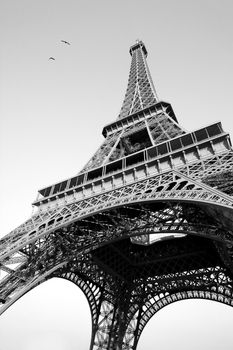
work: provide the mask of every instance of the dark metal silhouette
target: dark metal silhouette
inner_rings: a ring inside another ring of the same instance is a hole
[[[182,299],[197,298],[214,300],[233,306],[232,284],[233,228],[232,222],[233,204],[232,148],[229,136],[219,122],[191,132],[185,131],[179,124],[170,104],[158,99],[146,61],[147,51],[141,40],[130,48],[132,59],[127,90],[120,113],[116,121],[103,128],[104,142],[78,175],[40,190],[37,199],[33,204],[38,211],[28,220],[0,240],[0,270],[2,278],[0,282],[0,312],[3,312],[28,291],[52,277],[60,277],[70,280],[82,289],[89,302],[92,318],[92,333],[90,349],[130,349],[135,350],[142,331],[151,317],[162,308],[171,303]]]

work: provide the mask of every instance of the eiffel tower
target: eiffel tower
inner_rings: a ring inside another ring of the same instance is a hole
[[[219,122],[191,132],[185,131],[180,125],[170,104],[158,99],[146,60],[147,50],[143,42],[138,40],[130,49],[131,63],[127,91],[117,120],[103,127],[104,142],[78,175],[39,190],[37,200],[32,204],[37,210],[28,220],[0,240],[0,314],[26,293],[50,278],[59,277],[72,281],[84,292],[90,306],[92,321],[91,350],[103,349],[114,350],[135,350],[142,332],[150,318],[163,307],[175,301],[194,298],[209,299],[233,306],[233,185],[233,155],[230,138]]]

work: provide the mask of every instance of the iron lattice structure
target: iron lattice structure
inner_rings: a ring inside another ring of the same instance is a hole
[[[92,333],[90,349],[120,349],[135,350],[142,332],[149,319],[161,308],[178,300],[193,298],[211,299],[233,306],[233,225],[232,221],[233,203],[233,176],[232,172],[233,154],[229,135],[223,130],[220,122],[191,132],[185,131],[179,124],[170,104],[158,100],[146,61],[147,51],[141,40],[130,48],[132,59],[127,90],[119,116],[115,122],[105,126],[103,130],[104,142],[78,175],[40,190],[37,199],[33,204],[37,209],[36,213],[24,223],[0,240],[0,313],[2,313],[28,291],[50,278],[58,277],[70,280],[83,290],[89,303],[92,317]]]

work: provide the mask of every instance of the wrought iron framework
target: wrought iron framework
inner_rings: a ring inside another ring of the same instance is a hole
[[[89,303],[92,319],[92,335],[90,349],[95,350],[136,349],[141,334],[149,319],[164,306],[182,299],[199,298],[215,300],[233,306],[233,224],[232,220],[233,204],[233,186],[233,153],[229,136],[222,128],[221,123],[214,124],[190,133],[186,131],[179,125],[171,106],[167,103],[158,100],[146,61],[147,51],[141,40],[130,48],[132,59],[127,90],[118,119],[102,129],[105,140],[95,154],[78,175],[40,190],[34,205],[37,209],[36,213],[25,222],[0,240],[0,313],[2,313],[27,292],[50,278],[57,277],[68,279],[82,289]]]

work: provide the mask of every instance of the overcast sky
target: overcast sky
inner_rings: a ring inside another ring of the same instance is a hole
[[[103,140],[101,133],[104,125],[117,119],[126,89],[130,64],[129,47],[138,39],[143,40],[148,50],[148,63],[159,98],[171,103],[179,121],[187,130],[191,131],[220,120],[225,131],[233,135],[232,107],[233,75],[232,65],[233,59],[233,4],[231,0],[175,0],[115,0],[82,1],[78,0],[0,0],[0,159],[1,169],[0,178],[2,187],[0,202],[1,212],[0,219],[2,236],[18,226],[31,215],[33,202],[38,189],[76,174],[85,164]],[[50,280],[26,295],[0,317],[0,350],[76,350],[86,350],[89,346],[91,323],[88,305],[80,290],[69,282],[61,280]],[[205,350],[232,349],[233,341],[232,327],[233,321],[233,309],[213,302],[195,301],[183,301],[167,307],[154,316],[145,329],[138,346],[139,350],[201,349]],[[61,40],[70,41],[70,46],[63,44]],[[54,57],[55,61],[49,60],[50,55]]]

